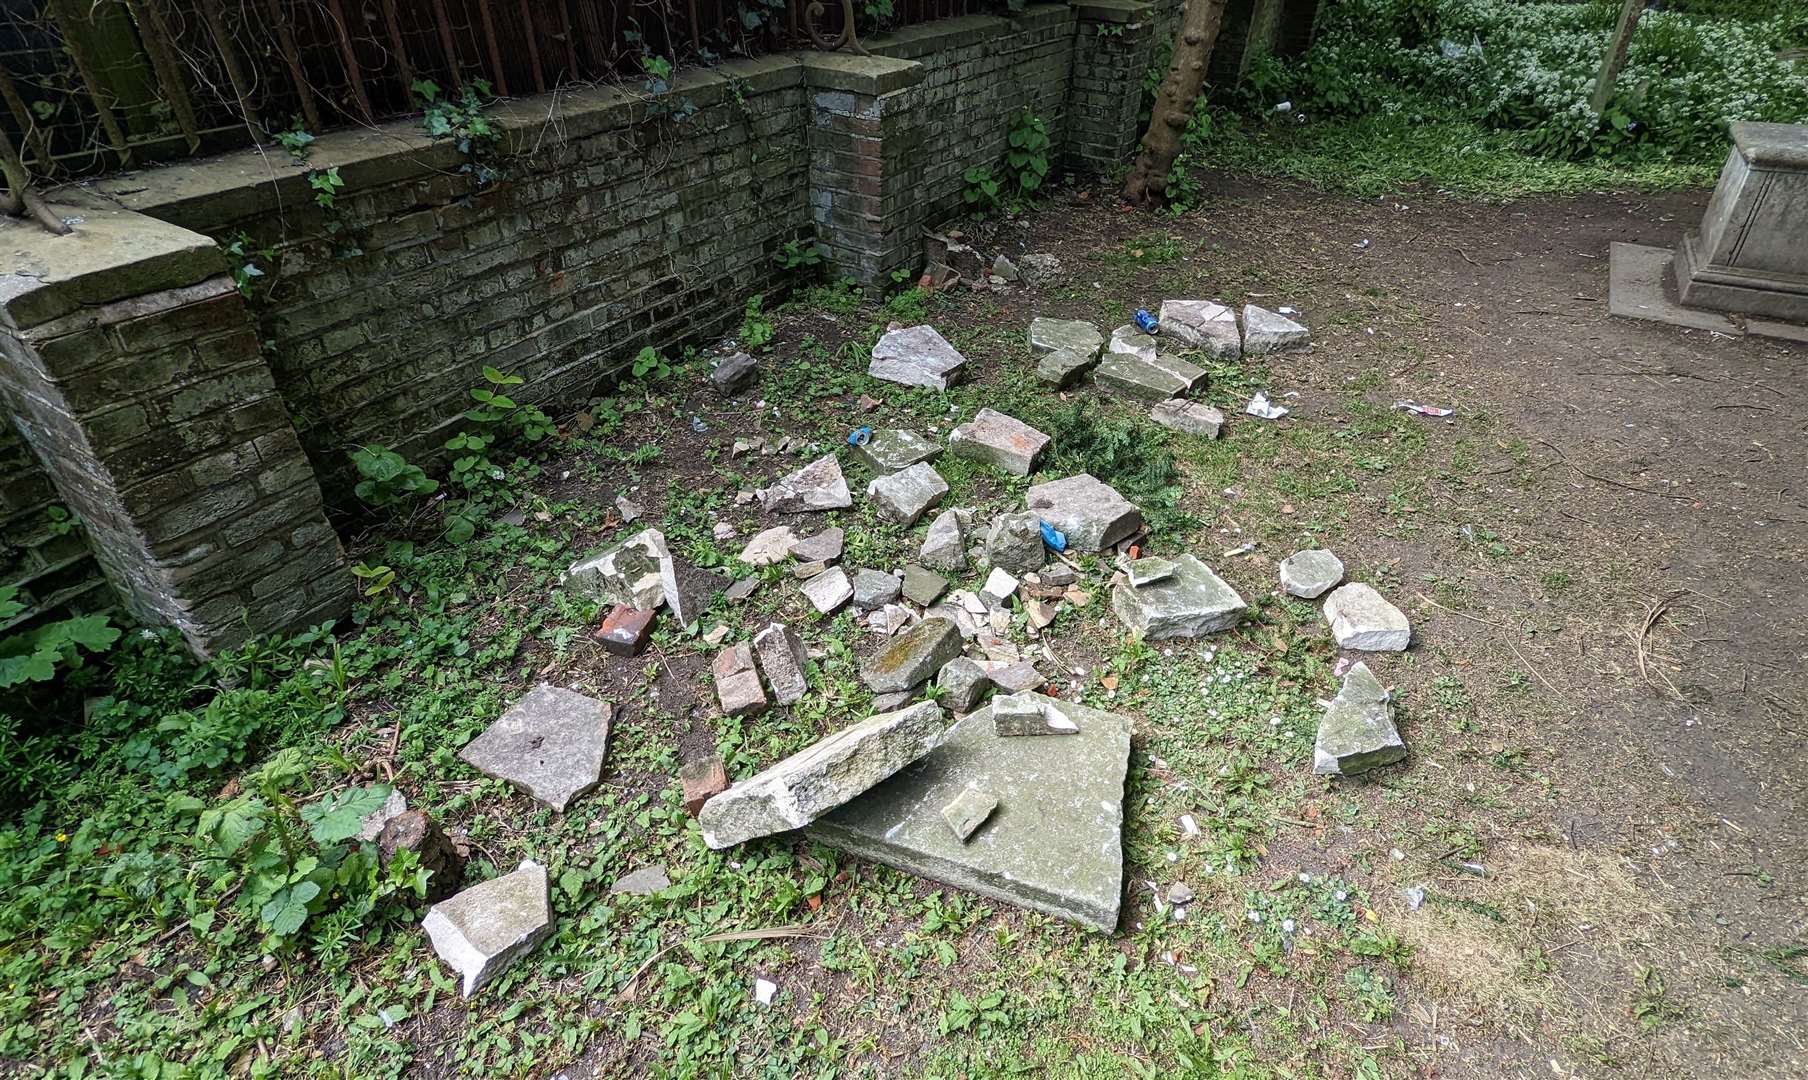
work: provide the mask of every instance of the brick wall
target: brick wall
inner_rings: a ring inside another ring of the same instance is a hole
[[[52,481],[6,412],[0,407],[0,583],[19,586],[18,601],[26,605],[26,611],[12,620],[0,620],[0,632],[61,608],[106,604],[111,598],[80,528],[53,529],[49,511],[61,501]]]

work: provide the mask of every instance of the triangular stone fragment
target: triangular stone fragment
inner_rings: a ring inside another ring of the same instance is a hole
[[[1406,615],[1371,587],[1359,582],[1345,585],[1330,593],[1325,602],[1323,612],[1339,648],[1365,651],[1401,651],[1409,648],[1411,635],[1410,625]]]
[[[600,554],[581,560],[571,565],[566,574],[566,582],[571,587],[608,602],[644,609],[658,608],[664,601],[661,561],[669,557],[666,539],[660,530],[647,528]]]
[[[612,705],[569,690],[542,683],[520,700],[459,752],[460,759],[487,775],[510,782],[553,809],[562,813],[574,799],[597,786],[608,743]]]
[[[523,861],[516,871],[466,889],[430,909],[422,924],[437,955],[462,976],[462,996],[467,998],[501,974],[512,962],[529,951],[553,929],[545,867],[531,861]]]
[[[1132,323],[1115,328],[1103,352],[1131,355],[1146,361],[1153,361],[1157,353],[1157,343],[1154,337],[1144,332]]]
[[[1174,572],[1139,588],[1124,580],[1116,586],[1112,601],[1113,611],[1126,626],[1147,640],[1196,637],[1229,629],[1240,623],[1248,608],[1239,595],[1194,555],[1182,554],[1173,557]]]
[[[766,512],[793,513],[845,508],[852,505],[851,495],[837,460],[833,454],[829,454],[784,477],[770,487],[760,490],[758,494],[762,507]]]
[[[1187,343],[1221,359],[1237,359],[1242,350],[1236,315],[1231,308],[1211,301],[1199,300],[1171,300],[1162,302],[1159,318],[1163,334]]]
[[[1346,673],[1342,687],[1319,722],[1314,753],[1314,771],[1321,774],[1350,776],[1402,760],[1408,751],[1395,726],[1388,692],[1364,664],[1358,661]]]
[[[1306,345],[1311,335],[1306,327],[1285,316],[1254,305],[1246,305],[1243,311],[1244,332],[1243,351],[1251,355],[1267,354]]]
[[[931,326],[921,325],[887,332],[874,346],[868,372],[872,377],[905,385],[943,390],[960,381],[967,359]]]
[[[1124,788],[1130,749],[1130,721],[1125,717],[1038,695],[1039,704],[1076,725],[1079,732],[1062,738],[998,738],[990,707],[973,712],[949,729],[940,746],[894,777],[818,820],[806,830],[811,838],[919,876],[1110,933],[1118,924],[1123,875],[1122,833]],[[997,805],[984,825],[963,842],[951,829],[942,812],[970,788],[996,795]]]
[[[1086,472],[1031,487],[1026,496],[1027,509],[1065,534],[1069,551],[1092,552],[1101,551],[1134,534],[1143,525],[1140,511],[1114,489]]]

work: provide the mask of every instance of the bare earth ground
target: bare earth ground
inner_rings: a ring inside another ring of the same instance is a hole
[[[449,811],[504,866],[558,828],[597,865],[625,869],[656,858],[713,878],[781,864],[827,881],[751,917],[807,925],[821,936],[760,946],[732,969],[737,1001],[756,970],[784,988],[772,1019],[732,1030],[794,1053],[792,1076],[833,1063],[849,1074],[1221,1075],[1370,1076],[1808,1076],[1808,819],[1803,816],[1808,506],[1803,347],[1608,319],[1607,246],[1617,240],[1670,244],[1699,216],[1706,194],[1614,195],[1483,205],[1427,197],[1368,202],[1218,175],[1203,210],[1174,220],[1122,213],[1105,193],[1068,193],[1024,222],[990,225],[981,246],[1058,253],[1067,269],[1058,282],[938,300],[926,316],[974,359],[981,385],[962,402],[1057,408],[1055,397],[1027,382],[1022,332],[1035,313],[1089,318],[1108,328],[1169,296],[1295,306],[1314,331],[1315,347],[1219,376],[1205,397],[1236,416],[1221,443],[1172,442],[1198,528],[1178,534],[1259,607],[1255,623],[1223,639],[1129,657],[1099,604],[1058,624],[1065,690],[1135,717],[1124,928],[1110,941],[782,839],[751,844],[720,864],[657,814],[621,838],[607,808],[665,794],[674,760],[725,737],[747,771],[839,724],[864,703],[845,675],[878,641],[844,620],[806,631],[823,667],[822,707],[726,727],[715,713],[703,646],[663,635],[658,652],[630,661],[532,639],[496,681],[507,693],[540,677],[590,689],[622,704],[605,788],[563,824],[503,795]],[[767,364],[766,407],[717,399],[694,378],[609,438],[619,454],[643,441],[663,453],[634,467],[634,494],[670,532],[732,520],[743,539],[767,523],[729,497],[809,458],[731,458],[728,444],[759,429],[834,440],[857,422],[948,429],[941,401],[864,379],[841,345],[867,331],[872,315],[786,310]],[[1354,782],[1310,776],[1311,701],[1334,693],[1334,647],[1311,608],[1271,597],[1277,560],[1320,541],[1410,613],[1414,649],[1369,661],[1398,699],[1409,761]],[[594,1020],[573,1054],[539,1052],[544,1074],[684,1073],[673,1057],[707,1040],[720,954],[679,952],[626,992],[618,969],[597,991],[573,995],[581,947],[561,938],[574,973],[539,995],[528,1028]],[[506,992],[439,1007],[409,1026],[413,1073],[479,1071]],[[721,911],[709,889],[669,907],[583,918],[620,940],[629,970]],[[623,470],[582,453],[542,478],[547,504],[609,505]],[[846,565],[893,565],[914,552],[922,533],[890,535],[854,513]],[[1197,698],[1214,643],[1260,700]],[[958,500],[1003,509],[1020,487],[949,465]],[[1187,924],[1159,916],[1150,889],[1182,875],[1202,893]],[[620,1030],[618,1008],[647,993],[681,1034]],[[1240,874],[1210,873],[1222,828],[1251,830]],[[1254,385],[1286,398],[1295,415],[1273,424],[1239,414]],[[1310,907],[1301,921],[1367,952],[1278,935],[1276,914]],[[794,590],[775,573],[754,607],[804,621]],[[1189,811],[1205,822],[1214,855],[1192,854],[1175,821]],[[1391,410],[1403,398],[1457,409],[1446,421]],[[594,513],[573,548],[623,535]],[[1387,1009],[1371,1005],[1358,966],[1391,987]],[[718,608],[739,637],[764,616]],[[449,755],[430,745],[404,750],[423,764]],[[328,1035],[313,1050],[335,1060],[347,1045]],[[869,414],[853,404],[862,391],[887,402]],[[993,1012],[964,1008],[999,989]]]

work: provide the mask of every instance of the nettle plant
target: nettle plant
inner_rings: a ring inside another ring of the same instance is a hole
[[[1026,107],[1013,117],[1009,135],[1009,148],[1005,158],[1006,175],[1018,200],[1030,202],[1043,184],[1050,170],[1049,152],[1052,144],[1045,122]]]

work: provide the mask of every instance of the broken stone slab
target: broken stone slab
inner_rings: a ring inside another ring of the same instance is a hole
[[[546,870],[542,865],[525,859],[515,872],[475,885],[430,908],[422,924],[438,957],[462,976],[462,996],[468,998],[502,973],[508,966],[544,939],[552,929]]]
[[[1347,672],[1340,690],[1320,720],[1314,750],[1314,771],[1318,774],[1351,776],[1405,759],[1407,749],[1395,726],[1389,693],[1363,662],[1356,662]]]
[[[955,428],[949,435],[948,448],[950,453],[983,462],[1018,476],[1028,476],[1050,441],[1049,436],[1006,414],[988,407],[981,408],[972,420]]]
[[[926,607],[939,598],[948,586],[948,579],[915,563],[905,565],[901,586],[902,596],[913,603]]]
[[[1040,570],[1047,560],[1041,530],[1040,519],[1037,513],[1011,513],[995,518],[985,541],[985,554],[989,564],[1020,574]]]
[[[1148,400],[1160,400],[1184,394],[1195,387],[1205,376],[1205,371],[1170,355],[1146,359],[1124,353],[1109,352],[1092,371],[1095,383]]]
[[[1351,583],[1335,590],[1325,601],[1324,613],[1339,648],[1365,651],[1402,651],[1409,647],[1411,634],[1407,616],[1371,587],[1361,583]]]
[[[829,568],[829,564],[822,562],[801,562],[792,567],[793,577],[801,581],[807,581],[823,573]]]
[[[575,798],[597,787],[608,744],[612,706],[573,691],[542,683],[514,704],[504,714],[458,752],[459,758],[484,774],[510,783],[556,811],[563,812]]]
[[[1074,384],[1097,363],[1097,357],[1067,349],[1062,349],[1042,355],[1036,367],[1036,376],[1040,382],[1057,389],[1063,389]]]
[[[755,592],[760,584],[760,579],[752,577],[748,577],[733,582],[724,592],[724,598],[730,602],[737,603],[745,600]]]
[[[1142,526],[1143,520],[1137,507],[1108,485],[1087,473],[1079,474],[1033,486],[1026,492],[1027,509],[1065,534],[1069,551],[1091,552],[1102,551],[1135,534]]]
[[[957,510],[947,510],[938,515],[931,523],[919,553],[919,560],[924,566],[951,573],[961,571],[966,565],[965,526]]]
[[[660,530],[647,528],[600,554],[579,561],[571,565],[566,574],[566,584],[601,600],[647,609],[657,608],[664,602],[661,563],[670,556],[664,535]]]
[[[873,611],[895,602],[901,594],[901,581],[890,573],[873,569],[860,569],[855,572],[852,582],[854,607],[861,611]]]
[[[1218,409],[1195,402],[1171,398],[1157,403],[1151,410],[1150,417],[1158,425],[1186,434],[1211,439],[1219,438],[1225,422],[1224,414]]]
[[[649,865],[635,870],[616,879],[609,889],[612,894],[622,894],[636,896],[648,896],[656,894],[671,886],[671,882],[665,867],[657,865]]]
[[[1062,273],[1062,265],[1058,257],[1051,253],[1030,253],[1021,256],[1017,261],[1024,279],[1031,284],[1047,283]]]
[[[1040,688],[1047,681],[1032,662],[1020,659],[1004,660],[993,659],[979,662],[979,666],[993,685],[1008,694],[1020,694]]]
[[[1038,316],[1032,320],[1029,328],[1028,341],[1033,354],[1040,355],[1066,351],[1078,354],[1089,362],[1098,358],[1106,340],[1094,323],[1081,320],[1048,318]]]
[[[990,708],[976,711],[950,727],[940,746],[887,781],[818,820],[805,831],[810,838],[913,874],[1109,933],[1117,927],[1123,880],[1122,834],[1124,786],[1130,751],[1130,723],[1126,717],[1048,698],[1048,705],[1081,729],[1074,737],[997,739]],[[964,843],[954,835],[940,812],[968,788],[994,793],[1000,802],[987,823]]]
[[[854,453],[876,473],[881,475],[898,472],[917,464],[932,461],[940,456],[943,450],[940,444],[915,431],[899,429],[880,429],[873,432],[869,440],[854,447]]]
[[[1025,601],[1023,607],[1028,623],[1033,630],[1039,631],[1052,624],[1058,613],[1057,606],[1046,601],[1032,598]]]
[[[800,638],[785,623],[773,622],[756,634],[753,640],[753,647],[766,680],[772,691],[774,701],[781,706],[793,704],[808,693],[808,681],[805,671],[807,654]]]
[[[760,837],[804,826],[875,786],[937,747],[944,733],[943,711],[931,701],[897,711],[877,714],[836,733],[708,800],[699,818],[705,843],[715,850]]]
[[[995,795],[975,788],[965,788],[943,808],[942,815],[953,835],[964,844],[996,810],[999,801]]]
[[[727,395],[737,394],[752,385],[759,375],[757,361],[746,352],[737,352],[718,361],[711,374],[711,380],[718,392]]]
[[[831,615],[851,600],[854,594],[852,584],[843,569],[837,566],[825,569],[807,580],[800,587],[802,592],[816,610],[823,615]]]
[[[1345,568],[1341,561],[1328,549],[1308,549],[1294,553],[1279,564],[1279,576],[1283,591],[1289,595],[1305,599],[1315,599],[1337,585],[1343,579]]]
[[[1037,694],[1016,693],[995,697],[992,702],[995,734],[1001,737],[1079,735],[1079,726],[1064,713],[1047,707],[1045,702],[1052,700]]]
[[[728,785],[724,762],[719,755],[712,754],[705,757],[693,759],[680,766],[679,776],[682,792],[681,802],[686,813],[696,818],[707,800],[727,789]]]
[[[1198,558],[1188,553],[1174,557],[1175,569],[1171,575],[1141,587],[1132,586],[1127,580],[1116,585],[1112,600],[1113,612],[1126,626],[1146,640],[1201,636],[1227,630],[1239,624],[1248,609],[1241,597]]]
[[[1159,320],[1163,333],[1194,346],[1217,358],[1235,360],[1241,355],[1242,347],[1235,311],[1225,305],[1203,300],[1167,300],[1160,305]]]
[[[945,707],[958,714],[970,712],[994,685],[978,661],[960,655],[944,664],[936,676],[937,700]]]
[[[961,381],[967,359],[930,325],[921,325],[887,332],[873,347],[868,376],[905,385],[943,390]]]
[[[886,515],[908,527],[914,525],[925,512],[939,504],[949,491],[948,485],[929,463],[919,462],[899,471],[879,476],[870,482],[866,493]]]
[[[1255,305],[1246,305],[1243,310],[1244,337],[1243,352],[1252,355],[1268,354],[1305,345],[1310,339],[1309,329],[1294,320]]]
[[[1146,557],[1131,561],[1125,568],[1128,583],[1135,589],[1172,577],[1179,567],[1173,560],[1159,557]]]
[[[1154,362],[1159,347],[1154,337],[1144,332],[1133,324],[1125,324],[1114,329],[1103,351],[1107,354],[1127,355],[1149,362]]]
[[[1016,283],[1019,279],[1019,274],[1016,266],[1005,254],[1001,253],[994,260],[990,276],[999,283]]]
[[[993,567],[980,592],[980,599],[989,608],[1003,607],[1010,598],[1016,594],[1020,584],[1019,580],[1001,567]]]
[[[833,454],[829,454],[786,476],[758,493],[762,508],[767,512],[782,513],[797,513],[846,508],[852,505],[851,495],[837,460]]]
[[[840,527],[829,527],[807,538],[797,540],[790,546],[790,555],[800,563],[833,563],[841,557],[845,540],[845,531]]]
[[[775,526],[758,533],[744,547],[738,556],[738,560],[750,566],[758,567],[777,564],[789,556],[798,540],[790,526]]]
[[[880,693],[901,691],[925,682],[949,661],[960,654],[962,637],[958,627],[950,620],[943,618],[927,618],[895,637],[861,667],[860,678],[868,687]]]
[[[748,642],[739,642],[719,652],[712,663],[712,670],[719,701],[726,716],[751,716],[764,713],[769,705],[762,686],[751,646]]]
[[[623,604],[618,604],[610,612],[592,638],[614,655],[637,656],[645,647],[650,637],[650,631],[656,612],[652,610],[636,608]]]

